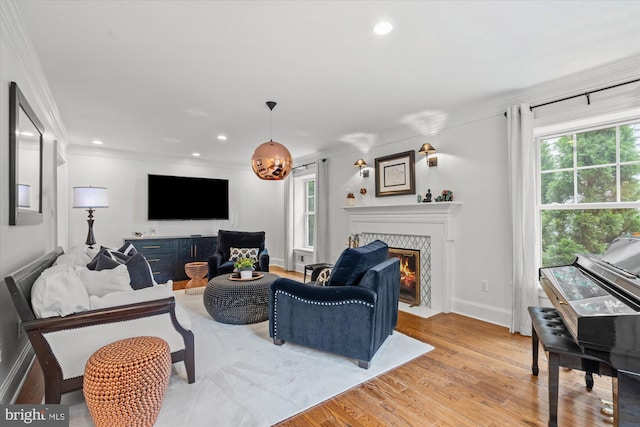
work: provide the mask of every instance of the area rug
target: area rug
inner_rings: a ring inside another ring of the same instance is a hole
[[[269,426],[290,417],[432,350],[433,347],[397,332],[390,336],[376,354],[368,370],[359,368],[355,360],[288,343],[281,346],[274,345],[268,335],[268,321],[250,325],[227,325],[213,321],[204,308],[201,295],[185,295],[183,291],[175,291],[176,300],[187,308],[191,317],[196,346],[196,382],[188,385],[183,363],[175,364],[162,408],[155,426],[221,426]],[[62,403],[70,404],[70,426],[93,426],[81,391],[64,395]]]

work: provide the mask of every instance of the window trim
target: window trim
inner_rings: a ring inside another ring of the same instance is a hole
[[[543,239],[542,232],[542,215],[543,211],[560,210],[590,210],[613,209],[640,209],[640,200],[632,202],[621,202],[620,173],[620,166],[635,164],[640,164],[640,160],[620,162],[620,126],[640,123],[640,116],[637,112],[633,115],[610,115],[591,118],[592,121],[587,123],[587,119],[565,123],[566,127],[561,124],[542,127],[548,132],[542,132],[538,129],[534,129],[534,141],[536,152],[535,160],[536,166],[535,184],[536,188],[535,218],[539,232],[536,241],[536,262],[538,266],[542,266],[543,250],[542,243]],[[542,177],[544,173],[563,171],[574,171],[574,199],[577,194],[576,186],[577,182],[575,175],[577,171],[603,167],[616,167],[616,202],[562,203],[555,202],[542,204]],[[576,167],[577,161],[576,135],[607,128],[615,128],[616,148],[616,162],[607,164]],[[563,136],[574,135],[573,166],[570,168],[564,168],[542,171],[541,164],[541,145],[543,140],[564,137]]]
[[[304,241],[303,248],[311,250],[314,250],[314,246],[309,244],[309,217],[313,214],[315,225],[315,183],[316,179],[315,175],[311,175],[302,179],[304,187],[304,210],[303,214],[304,218]],[[310,181],[314,181],[314,193],[313,197],[314,201],[314,208],[313,212],[308,211],[309,192],[308,185]]]
[[[577,209],[603,209],[620,208],[624,205],[629,208],[640,206],[640,201],[632,202],[621,202],[620,179],[620,166],[640,164],[640,160],[620,162],[620,126],[640,123],[640,115],[616,120],[606,120],[584,127],[569,126],[565,129],[557,128],[552,132],[535,134],[534,141],[536,152],[536,208],[539,218],[541,210],[547,210],[549,206],[554,210]],[[577,195],[577,181],[576,177],[577,171],[615,166],[616,170],[616,202],[582,203],[570,203],[564,204],[555,202],[546,204],[542,204],[542,188],[541,177],[545,174],[556,172],[565,172],[572,171],[574,175],[574,196]],[[616,162],[604,164],[584,166],[577,166],[577,158],[576,137],[577,133],[586,133],[602,129],[611,128],[615,128],[616,140]],[[573,164],[572,168],[564,168],[541,171],[541,146],[542,140],[565,137],[571,134],[574,138]]]

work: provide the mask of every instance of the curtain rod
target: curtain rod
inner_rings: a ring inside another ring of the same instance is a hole
[[[304,165],[297,166],[291,169],[294,170],[300,168],[305,167],[305,168],[311,165],[313,165],[317,162],[309,162],[311,163],[302,164]]]
[[[587,105],[590,105],[590,96],[591,94],[607,90],[634,83],[640,82],[640,78],[633,80],[613,85],[598,89],[575,95],[555,100],[535,105],[530,107],[531,112],[536,108],[556,103],[576,98],[584,96],[587,98]],[[505,111],[504,115],[506,118],[507,114]]]

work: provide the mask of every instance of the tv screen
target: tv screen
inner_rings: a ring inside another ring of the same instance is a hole
[[[228,180],[218,179],[156,175],[148,174],[148,220],[196,220],[229,219],[228,196]]]

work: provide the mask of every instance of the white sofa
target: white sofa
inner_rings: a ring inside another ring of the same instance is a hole
[[[171,283],[137,290],[122,287],[122,281],[118,277],[123,272],[103,273],[102,280],[95,274],[87,273],[82,263],[84,258],[77,254],[64,254],[60,247],[4,278],[23,326],[33,347],[45,377],[45,403],[50,404],[60,403],[61,394],[82,388],[83,373],[86,362],[97,349],[114,341],[135,336],[157,336],[169,343],[173,363],[184,361],[189,384],[195,382],[194,339],[188,316],[176,303],[173,296]],[[82,294],[82,280],[86,281],[87,295]],[[112,274],[111,279],[104,278]]]

